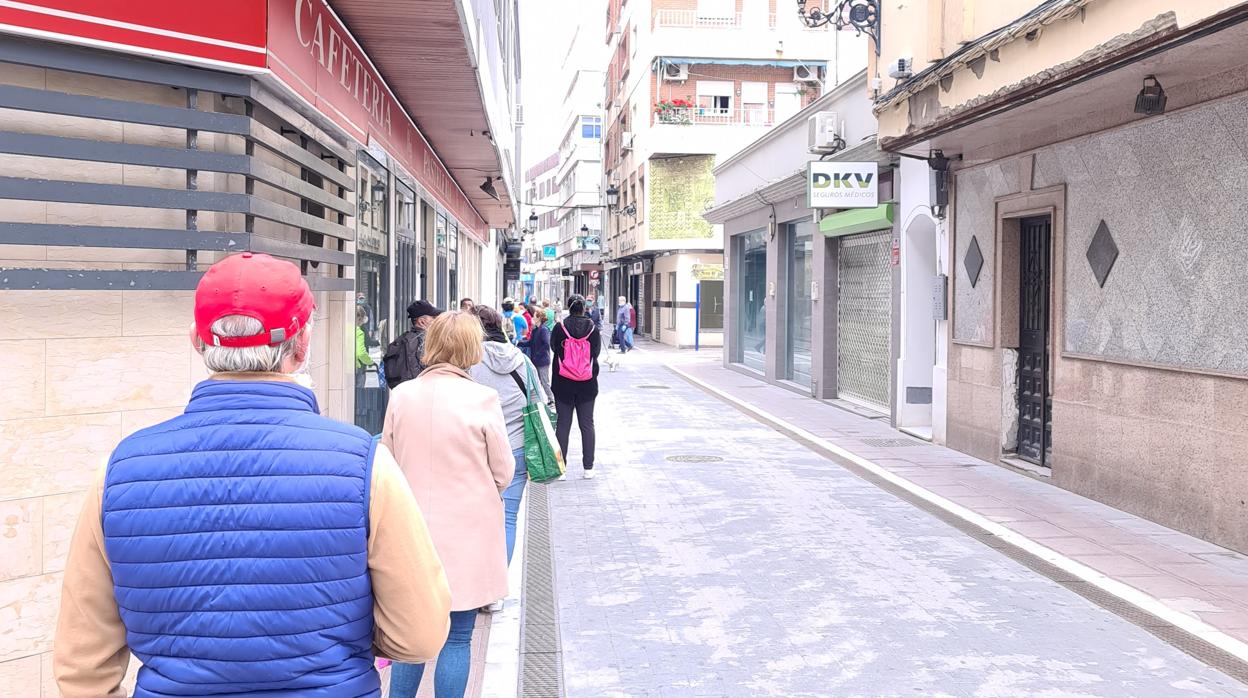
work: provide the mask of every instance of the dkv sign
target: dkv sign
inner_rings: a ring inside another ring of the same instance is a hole
[[[857,208],[873,208],[878,206],[878,165],[874,162],[832,162],[816,161],[809,163],[807,179],[808,204],[810,208],[840,209]]]

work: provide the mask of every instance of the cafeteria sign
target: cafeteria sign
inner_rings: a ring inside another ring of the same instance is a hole
[[[878,165],[874,162],[853,162],[815,161],[809,163],[807,181],[808,207],[822,209],[874,208],[878,205]]]

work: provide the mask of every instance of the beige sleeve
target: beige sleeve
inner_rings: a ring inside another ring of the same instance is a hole
[[[375,626],[374,645],[377,654],[396,661],[421,663],[434,659],[443,647],[449,633],[450,593],[449,586],[423,517],[406,480],[387,445],[379,444],[374,458],[371,487],[368,562],[373,585]]]
[[[500,494],[509,486],[515,473],[516,464],[508,436],[505,419],[502,412],[501,403],[497,395],[493,395],[483,414],[486,420],[485,435],[488,463]]]
[[[101,521],[101,501],[105,471],[102,467],[92,490],[88,492],[71,541],[62,588],[61,605],[53,652],[53,673],[62,698],[125,698],[121,685],[129,663],[130,653],[126,645],[125,631],[115,599],[110,567],[105,554]]]

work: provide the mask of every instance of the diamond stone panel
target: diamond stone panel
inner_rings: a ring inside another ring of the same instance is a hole
[[[984,258],[979,245],[977,238],[973,235],[964,260],[964,265],[966,270],[972,287],[976,286],[978,280],[984,264]]]
[[[1119,254],[1118,248],[1105,221],[1102,218],[1087,250],[1086,256],[1099,286],[1103,288]]]

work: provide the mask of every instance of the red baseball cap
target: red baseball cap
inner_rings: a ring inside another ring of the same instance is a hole
[[[226,257],[209,268],[199,282],[195,295],[195,322],[198,336],[207,346],[250,347],[280,344],[294,336],[308,323],[315,306],[313,294],[296,265],[264,254],[245,252]],[[265,331],[249,337],[219,337],[211,332],[211,325],[222,317],[240,315],[254,318],[262,323]]]

